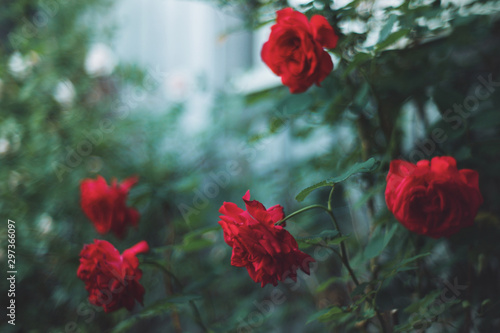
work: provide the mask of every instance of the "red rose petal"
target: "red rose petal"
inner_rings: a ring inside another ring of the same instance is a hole
[[[430,161],[425,160],[419,161],[416,165],[400,160],[391,161],[389,172],[386,179],[387,183],[385,194],[386,202],[389,209],[400,223],[413,232],[435,238],[451,236],[463,228],[473,225],[474,219],[483,200],[479,188],[478,175],[476,171],[466,169],[462,170],[457,170],[455,158],[447,156],[434,158]]]

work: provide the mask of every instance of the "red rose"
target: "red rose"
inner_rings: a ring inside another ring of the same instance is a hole
[[[474,219],[483,200],[478,184],[478,172],[467,169],[457,170],[455,158],[445,156],[443,157],[434,157],[431,161],[425,160],[419,161],[416,165],[402,160],[395,160],[391,162],[389,172],[386,179],[387,183],[385,194],[387,205],[398,221],[411,231],[435,238],[448,237],[463,228],[473,225]]]
[[[124,251],[121,256],[119,252],[112,244],[104,240],[94,240],[93,244],[85,245],[80,254],[80,265],[77,272],[77,276],[85,282],[85,287],[89,294],[89,300],[91,304],[103,307],[106,313],[111,312],[126,307],[129,311],[133,309],[136,300],[142,304],[145,291],[139,280],[142,276],[142,271],[138,268],[139,262],[136,256],[139,253],[143,253],[149,251],[149,247],[146,241],[142,241],[131,248]]]
[[[243,199],[246,205],[247,210],[240,209],[235,203],[225,202],[219,211],[222,215],[219,223],[223,229],[225,242],[233,248],[231,264],[238,267],[246,267],[251,278],[256,282],[260,282],[263,288],[268,282],[276,286],[279,281],[283,281],[288,277],[296,281],[298,267],[309,275],[309,263],[315,261],[312,257],[298,249],[298,244],[290,233],[281,226],[274,224],[284,218],[283,207],[276,205],[267,210],[259,201],[250,201],[250,194],[248,190]]]
[[[314,15],[309,22],[306,16],[302,13],[289,8],[277,11],[277,23],[272,26],[269,39],[263,46],[261,53],[262,59],[276,75],[281,76],[283,84],[289,87],[291,93],[298,93],[306,91],[314,82],[318,85],[324,80],[333,69],[333,64],[330,56],[323,48],[335,49],[338,37],[326,19],[320,15]]]
[[[84,179],[81,183],[80,189],[81,191],[81,206],[84,212],[93,223],[99,233],[104,234],[111,230],[120,238],[124,237],[126,227],[128,224],[136,226],[140,217],[138,211],[132,208],[127,207],[126,202],[129,190],[137,181],[136,177],[126,179],[121,184],[117,184],[117,180],[113,178],[111,186],[107,185],[106,181],[103,177],[99,176],[96,180],[90,179]]]

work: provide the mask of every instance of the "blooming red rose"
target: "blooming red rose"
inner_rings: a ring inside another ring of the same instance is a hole
[[[385,194],[387,206],[401,224],[413,232],[435,238],[448,237],[465,227],[473,225],[474,219],[483,200],[478,183],[478,172],[467,169],[457,170],[455,158],[445,156],[443,157],[434,157],[431,161],[425,160],[419,161],[416,165],[402,160],[395,160],[391,162],[389,172],[386,179],[387,183]]]
[[[260,282],[263,288],[268,282],[276,286],[278,281],[282,281],[289,277],[296,281],[296,271],[300,268],[309,275],[309,263],[315,261],[312,257],[298,249],[298,244],[290,233],[281,226],[274,224],[284,218],[283,207],[276,205],[266,210],[264,206],[256,200],[250,201],[250,194],[248,190],[243,199],[246,205],[247,210],[243,210],[233,203],[225,202],[219,211],[222,215],[219,223],[223,229],[225,242],[233,248],[231,262],[232,266],[246,267],[251,278],[256,282]]]
[[[106,181],[103,177],[99,176],[96,180],[90,179],[84,179],[81,183],[80,189],[81,191],[81,206],[84,212],[93,223],[99,233],[104,234],[111,230],[120,238],[124,237],[126,225],[131,225],[136,226],[140,216],[138,211],[132,208],[127,207],[126,202],[129,190],[137,181],[136,177],[126,179],[121,184],[117,184],[117,180],[113,178],[111,186],[107,185]]]
[[[306,91],[314,82],[318,85],[324,80],[333,69],[333,64],[330,56],[323,48],[331,48],[336,48],[338,37],[324,16],[314,15],[309,22],[307,18],[303,13],[287,8],[277,11],[277,23],[272,26],[269,39],[263,46],[261,53],[262,59],[276,75],[281,76],[282,83],[289,87],[291,93],[298,93]]]
[[[142,241],[129,249],[125,250],[121,256],[119,252],[112,244],[104,240],[94,240],[94,243],[85,245],[80,254],[80,265],[77,272],[77,276],[85,282],[85,287],[89,294],[89,300],[91,304],[103,307],[106,313],[111,312],[126,307],[129,311],[133,309],[136,300],[142,304],[145,291],[139,281],[142,276],[142,271],[138,268],[139,262],[136,256],[139,253],[143,253],[149,251],[149,247],[146,241]]]

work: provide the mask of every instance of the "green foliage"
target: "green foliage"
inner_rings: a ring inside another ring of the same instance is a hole
[[[364,259],[368,260],[373,258],[379,256],[389,243],[398,228],[398,224],[394,224],[389,229],[382,233],[381,228],[376,228],[374,233],[372,233],[370,241],[365,248],[363,255]]]
[[[309,317],[308,321],[305,323],[308,324],[316,320],[321,321],[338,321],[347,316],[348,316],[348,312],[344,312],[340,307],[331,307],[333,308],[328,308],[320,311]]]
[[[95,26],[95,17],[110,12],[109,0],[57,1],[58,7],[46,24],[36,27],[33,20],[45,1],[5,1],[0,17],[0,216],[16,221],[17,299],[16,327],[2,322],[1,332],[112,332],[201,331],[204,324],[208,331],[360,332],[381,330],[378,314],[383,313],[387,325],[399,333],[432,326],[435,331],[498,331],[500,234],[500,177],[498,172],[500,133],[500,80],[499,1],[472,1],[464,5],[438,1],[403,1],[394,6],[359,0],[340,6],[336,1],[314,0],[299,7],[307,16],[324,15],[341,38],[332,52],[336,69],[320,85],[294,96],[283,86],[255,91],[247,95],[218,92],[211,116],[212,126],[192,140],[178,130],[185,107],[181,104],[162,105],[159,111],[145,103],[123,104],[129,88],[149,94],[156,92],[146,84],[152,73],[133,64],[119,64],[110,75],[91,75],[85,71],[85,58],[94,42],[111,42],[107,27]],[[478,170],[484,202],[473,226],[447,239],[430,239],[410,233],[388,212],[384,202],[385,179],[390,161],[398,157],[413,162],[442,155],[455,156],[459,167]],[[323,203],[329,198],[326,188],[336,187],[330,201],[341,230],[332,230],[327,214],[306,214],[295,217],[286,227],[296,238],[301,249],[316,258],[311,279],[299,274],[297,282],[283,281],[276,287],[254,285],[245,268],[231,266],[231,252],[217,223],[219,206],[226,200],[242,205],[240,198],[250,187],[253,197],[267,205],[282,204],[288,213],[298,210],[305,198]],[[124,309],[108,314],[88,304],[85,286],[76,276],[79,251],[95,238],[109,240],[121,251],[145,238],[152,249],[141,261],[145,291],[144,308],[137,304],[131,314]],[[140,182],[130,191],[129,204],[141,212],[141,221],[121,241],[112,235],[98,235],[80,209],[79,184],[83,178],[95,178],[99,173],[108,180],[138,175]],[[210,1],[227,13],[243,18],[241,29],[268,27],[274,20],[274,11],[289,6],[287,1],[227,1]],[[214,198],[196,201],[197,196],[231,162],[239,167]],[[56,93],[61,84],[74,90],[70,102],[58,101]],[[0,234],[0,257],[6,258],[7,233]],[[354,282],[344,264],[347,257],[359,283]],[[286,144],[279,146],[276,139],[285,137]],[[85,152],[84,142],[90,142],[90,153]],[[5,278],[0,286],[4,292],[8,287]],[[464,288],[452,291],[454,282]]]
[[[296,200],[300,202],[304,200],[311,192],[321,187],[329,186],[330,187],[335,186],[335,184],[342,182],[349,178],[353,174],[361,172],[371,172],[377,169],[380,163],[373,158],[370,159],[362,163],[356,163],[352,166],[340,176],[329,178],[313,185],[303,190],[296,196]]]

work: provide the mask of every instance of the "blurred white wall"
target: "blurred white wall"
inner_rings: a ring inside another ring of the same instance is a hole
[[[112,19],[117,23],[117,32],[113,48],[119,60],[131,63],[136,63],[149,70],[158,70],[166,74],[158,92],[166,101],[185,103],[187,108],[185,123],[189,125],[189,131],[196,133],[209,123],[207,117],[215,95],[218,91],[226,89],[231,78],[252,66],[252,33],[243,30],[232,32],[243,25],[237,17],[227,14],[216,8],[214,2],[175,0],[122,0],[117,3]]]

